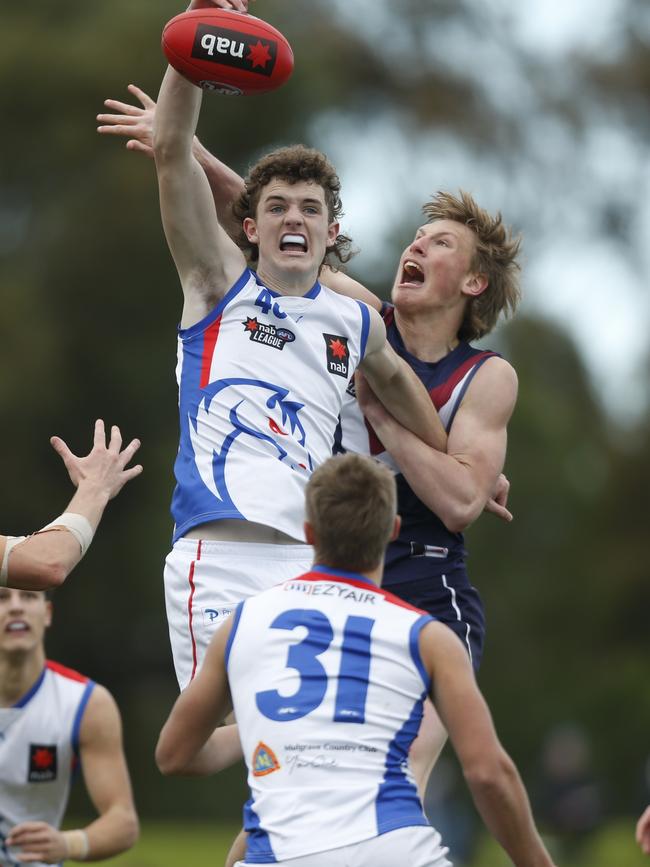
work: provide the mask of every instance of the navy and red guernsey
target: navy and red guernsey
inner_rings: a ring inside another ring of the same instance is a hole
[[[409,602],[426,610],[452,627],[466,644],[473,662],[477,665],[482,645],[483,621],[482,608],[478,594],[470,583],[465,566],[466,553],[463,534],[449,531],[442,522],[416,495],[369,425],[364,420],[356,402],[352,383],[341,417],[340,435],[337,439],[337,451],[351,451],[371,454],[395,470],[398,493],[398,511],[402,519],[399,538],[388,546],[382,586]],[[408,352],[395,322],[393,305],[383,304],[381,313],[386,326],[388,342],[416,373],[429,393],[447,433],[451,429],[456,413],[473,378],[484,362],[499,354],[492,351],[476,349],[466,342],[461,342],[449,353],[437,362],[425,362]]]

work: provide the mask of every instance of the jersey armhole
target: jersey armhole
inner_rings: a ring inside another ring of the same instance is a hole
[[[243,601],[238,604],[233,613],[233,620],[231,630],[226,645],[224,653],[224,659],[226,671],[228,671],[229,660],[233,642],[235,637],[242,613],[244,603]]]
[[[80,762],[79,739],[80,729],[84,713],[93,690],[96,684],[90,679],[87,683],[79,703],[73,722],[71,737],[71,743],[75,766]]]
[[[361,320],[360,347],[359,362],[361,362],[365,356],[366,349],[370,326],[370,315],[368,307],[365,303],[357,299],[357,304],[359,305],[361,312]]]
[[[419,644],[419,637],[422,630],[426,625],[436,621],[431,615],[425,614],[419,618],[412,626],[410,632],[410,638],[409,642],[411,655],[414,663],[422,679],[427,695],[431,687],[431,679],[425,667],[420,653]]]
[[[178,336],[181,341],[187,341],[205,331],[223,312],[227,306],[248,284],[254,276],[253,272],[247,267],[231,288],[208,314],[196,323],[184,329],[178,326]]]

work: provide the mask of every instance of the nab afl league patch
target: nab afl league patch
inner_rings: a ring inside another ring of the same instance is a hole
[[[29,751],[29,765],[28,782],[47,782],[56,779],[57,775],[57,745],[30,744]]]
[[[287,328],[281,327],[276,327],[275,325],[259,322],[257,318],[248,317],[242,324],[251,341],[264,344],[280,351],[284,349],[285,345],[295,341],[295,334]]]
[[[263,40],[256,36],[208,24],[199,23],[196,30],[191,56],[198,59],[236,68],[270,77],[275,67],[277,56],[278,43],[270,39]]]
[[[330,373],[336,375],[348,378],[349,359],[348,340],[346,337],[323,333],[326,346],[327,368]]]

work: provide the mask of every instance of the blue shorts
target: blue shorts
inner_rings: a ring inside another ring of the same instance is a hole
[[[441,575],[423,578],[410,582],[403,582],[381,587],[408,603],[425,611],[448,626],[459,638],[468,652],[474,670],[478,672],[483,652],[485,629],[485,621],[482,602],[478,591],[468,582],[466,569],[462,566],[454,568]]]

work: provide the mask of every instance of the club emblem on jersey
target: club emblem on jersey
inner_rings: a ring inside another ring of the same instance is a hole
[[[298,472],[308,475],[314,470],[314,462],[307,445],[307,434],[301,419],[302,403],[290,400],[288,390],[268,382],[243,378],[222,380],[203,389],[203,396],[196,410],[188,416],[189,435],[197,469],[204,484],[221,503],[237,511],[237,506],[230,495],[227,477],[229,458],[238,451],[243,454],[245,449],[266,450],[271,458],[275,458]],[[247,438],[253,439],[255,443],[246,443]]]
[[[287,328],[281,327],[276,327],[275,325],[259,322],[256,317],[251,318],[247,317],[246,321],[242,323],[251,341],[263,344],[282,351],[285,345],[295,340],[295,334]]]
[[[29,763],[28,782],[47,782],[56,779],[57,775],[57,745],[30,744],[29,749]]]
[[[348,379],[349,358],[348,339],[346,337],[323,333],[326,346],[327,368],[330,373]]]
[[[255,749],[251,766],[253,771],[253,775],[257,777],[264,776],[280,769],[280,765],[275,754],[271,748],[262,742],[260,742]]]

